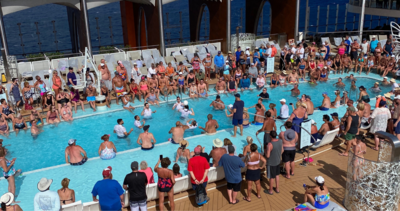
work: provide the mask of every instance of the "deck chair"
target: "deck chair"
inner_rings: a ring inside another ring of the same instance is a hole
[[[189,52],[189,50],[185,49],[184,49],[182,50],[181,51],[183,56],[186,57],[187,57],[187,54],[192,52]]]
[[[144,62],[146,65],[146,67],[151,67],[152,62],[154,65],[155,63],[154,59],[150,57],[150,58],[145,59]]]
[[[179,47],[175,47],[171,48],[166,48],[166,55],[164,56],[172,56],[173,53],[177,51],[179,52],[180,51]]]
[[[163,57],[156,57],[154,60],[156,63],[163,62],[164,66],[165,65],[167,64],[164,59]]]
[[[127,60],[125,52],[119,52],[117,53],[112,53],[109,55],[113,55],[115,60],[120,61],[122,61]]]
[[[325,41],[329,41],[327,42],[330,43],[329,37],[321,37],[321,43],[325,43]]]
[[[175,58],[172,56],[166,56],[165,59],[166,64],[167,63],[171,62],[172,64],[172,61],[175,62]]]
[[[171,60],[170,62],[173,68],[174,67],[176,70],[177,68],[177,64],[176,66],[175,60]]]
[[[218,50],[211,50],[213,51],[209,52],[212,56],[212,57],[216,57],[214,56],[218,55]]]
[[[172,53],[172,56],[182,55],[180,51],[176,51]]]
[[[51,64],[49,60],[41,60],[43,61],[38,61],[32,62],[32,71],[40,71],[44,72],[44,75],[49,75],[49,71],[51,68]]]
[[[382,40],[378,41],[382,44],[381,45],[383,49],[385,45],[387,40]]]
[[[82,209],[83,205],[81,201],[76,201],[78,202],[70,203],[72,204],[62,205],[62,210],[65,211],[82,211]]]
[[[387,40],[388,39],[387,35],[378,35],[378,39],[381,40]]]
[[[334,130],[332,130],[327,132],[322,139],[323,140],[318,139],[311,147],[315,149],[316,148],[318,148],[325,145],[329,144],[334,140],[336,136],[339,132],[339,128],[338,128]]]
[[[140,70],[142,74],[143,75],[147,76],[148,74],[148,68],[144,67],[141,67]]]
[[[207,52],[210,53],[213,51],[217,51],[216,47],[214,45],[210,44],[209,44],[205,47],[207,48]]]
[[[100,206],[98,202],[93,202],[94,201],[85,203],[81,204],[83,205],[82,207],[82,211],[98,211],[102,210],[100,208]]]
[[[177,62],[178,63],[182,62],[184,64],[188,64],[187,59],[186,57],[182,55],[179,55],[175,57],[175,58]]]
[[[374,36],[377,37],[375,38],[379,40],[379,39],[377,35],[369,35],[369,40],[372,41],[372,37]]]
[[[357,41],[360,45],[361,41],[361,40],[359,36],[351,36],[352,40],[353,41],[357,40]]]
[[[207,53],[207,49],[203,46],[201,45],[197,46],[196,47],[196,48],[199,54],[200,53]]]
[[[198,54],[201,62],[202,60],[203,62],[203,59],[207,57],[207,53],[200,53]]]
[[[192,58],[194,58],[194,53],[188,53],[187,56],[189,62],[191,62]]]
[[[93,59],[96,64],[98,65],[102,62],[100,62],[102,58],[103,60],[105,56],[110,54],[96,54],[98,55],[93,55]]]
[[[141,51],[139,50],[135,51],[128,51],[127,54],[129,60],[134,60],[141,59]]]
[[[151,50],[142,50],[142,55],[144,59],[145,60],[153,57],[150,55],[152,54]]]
[[[336,37],[335,39],[334,37],[334,42],[335,46],[340,46],[341,42],[343,41],[342,38],[338,37]]]
[[[17,65],[18,69],[18,73],[20,74],[22,78],[27,78],[32,77],[32,69],[31,62],[19,62]]]
[[[154,49],[156,50],[151,50],[153,58],[160,57],[161,57],[160,53],[158,49]]]
[[[51,60],[51,65],[52,69],[57,69],[61,71],[61,73],[66,74],[67,72],[67,70],[69,66],[69,62],[68,58],[64,58],[60,59],[55,59]]]

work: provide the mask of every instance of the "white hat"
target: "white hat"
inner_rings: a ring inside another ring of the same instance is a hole
[[[213,143],[215,147],[222,147],[223,146],[223,142],[219,139],[217,138],[213,140]]]
[[[76,139],[70,139],[68,142],[69,146],[70,145],[76,142]]]
[[[251,65],[254,65],[254,63],[251,63]]]
[[[232,108],[234,106],[231,104],[227,106],[230,108]]]
[[[397,81],[393,78],[389,81],[395,83]]]
[[[188,105],[188,101],[186,100],[184,101],[183,102],[184,105]]]
[[[280,102],[286,102],[286,100],[285,99],[281,99]]]
[[[387,79],[386,75],[385,77],[382,78]]]
[[[182,75],[184,73],[180,72],[179,71],[179,75]]]
[[[400,95],[396,95],[398,96],[394,97],[394,99],[400,99]]]
[[[324,183],[325,180],[324,179],[322,176],[319,176],[315,177],[316,182],[320,184]]]
[[[390,56],[393,57],[395,57],[395,55]]]
[[[11,204],[14,200],[14,194],[13,194],[10,192],[3,194],[0,199],[0,203],[5,203],[6,205],[7,206]]]
[[[327,66],[324,66],[324,69],[327,69]]]
[[[247,46],[246,49],[250,49],[251,48]]]
[[[44,191],[48,189],[52,183],[54,181],[51,179],[43,178],[42,177],[40,181],[39,181],[37,186],[39,191],[43,192]]]
[[[373,34],[372,38],[376,38],[375,34],[374,36]]]
[[[229,61],[227,60],[224,62],[229,63]]]
[[[311,124],[316,124],[316,123],[312,118],[311,120]]]
[[[106,64],[102,63],[99,65],[103,66]]]
[[[137,65],[136,61],[134,64],[135,65]]]

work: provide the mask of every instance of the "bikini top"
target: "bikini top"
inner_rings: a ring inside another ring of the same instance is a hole
[[[259,164],[260,160],[260,155],[259,153],[259,157],[257,161],[250,162],[250,161],[248,163],[248,165],[255,165]],[[248,158],[249,156],[249,160],[250,160],[250,154],[249,154]]]

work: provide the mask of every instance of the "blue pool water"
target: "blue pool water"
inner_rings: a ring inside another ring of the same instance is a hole
[[[92,201],[90,193],[95,183],[102,178],[101,171],[108,166],[113,166],[113,178],[122,184],[124,178],[130,171],[130,162],[146,160],[150,167],[154,168],[160,154],[175,161],[177,145],[165,143],[168,137],[168,131],[173,124],[180,119],[178,114],[171,111],[171,105],[163,104],[157,111],[153,119],[149,120],[150,130],[155,136],[159,144],[150,152],[141,151],[136,144],[137,133],[131,133],[131,142],[119,139],[112,133],[112,139],[120,152],[115,159],[104,161],[98,158],[97,152],[101,135],[111,133],[117,118],[124,118],[126,127],[131,127],[133,123],[133,115],[126,111],[116,112],[76,120],[72,125],[65,123],[60,124],[58,128],[51,128],[54,126],[45,126],[46,132],[42,134],[34,141],[30,135],[21,134],[15,139],[15,134],[11,134],[11,139],[6,139],[4,144],[11,144],[8,148],[11,152],[10,157],[18,157],[15,166],[24,170],[26,174],[16,178],[17,196],[16,200],[21,201],[20,206],[25,210],[33,210],[33,199],[37,191],[37,182],[43,177],[54,179],[51,190],[55,191],[61,188],[61,181],[64,177],[71,179],[70,188],[75,190],[77,200],[84,202]],[[189,100],[189,105],[196,111],[195,119],[204,125],[207,113],[212,113],[220,124],[220,129],[228,128],[228,130],[220,131],[213,136],[199,135],[201,130],[196,130],[190,133],[184,133],[190,143],[188,149],[192,151],[198,144],[206,147],[206,151],[210,152],[213,139],[218,138],[229,138],[236,147],[240,153],[246,144],[246,137],[251,136],[259,147],[260,145],[254,133],[262,126],[252,126],[244,130],[244,135],[231,139],[232,131],[230,122],[222,112],[212,110],[209,105],[214,96],[210,96],[209,99],[195,100]],[[77,143],[83,147],[91,158],[84,166],[57,165],[64,163],[64,149],[67,145],[67,141],[70,137],[79,139]],[[332,86],[336,81],[328,81],[327,83],[323,83],[312,89],[308,84],[300,84],[300,91],[310,95],[317,106],[322,100],[321,91],[328,91],[330,98],[334,97],[333,90],[337,89]],[[271,98],[269,102],[264,102],[265,107],[271,102],[277,104],[281,98],[286,98],[288,102],[296,103],[296,97],[292,97],[288,91],[292,86],[268,89]],[[318,128],[322,123],[322,115],[338,111],[340,117],[345,114],[346,106],[341,106],[340,108],[328,111],[317,111],[311,116],[317,123]],[[247,108],[257,101],[257,91],[242,93]],[[364,78],[358,78],[357,85],[363,85],[370,88],[376,80]],[[8,184],[3,178],[0,182],[0,192],[6,192]],[[222,96],[222,100],[227,104],[233,103],[233,96]],[[187,164],[178,163],[181,168],[181,174],[187,175]],[[391,87],[382,87],[384,93],[389,91]],[[278,130],[284,121],[277,121]],[[369,92],[373,98],[376,94]],[[345,89],[349,90],[349,83]],[[249,112],[255,112],[251,108]],[[137,113],[142,109],[138,108]],[[173,163],[168,167],[172,168]],[[262,134],[258,136],[262,139]],[[46,169],[43,167],[51,167]],[[34,169],[37,171],[29,171]]]
[[[5,144],[12,144],[6,148],[10,151],[9,158],[16,157],[17,159],[16,167],[20,168],[24,171],[29,171],[62,164],[65,163],[64,152],[68,140],[72,138],[77,139],[77,144],[83,147],[86,151],[89,158],[98,157],[98,147],[102,141],[100,137],[105,134],[111,134],[111,139],[115,144],[118,151],[123,151],[139,147],[136,141],[141,130],[137,129],[126,139],[118,139],[113,132],[113,128],[116,123],[117,119],[122,118],[125,123],[124,125],[128,130],[133,127],[134,115],[126,111],[119,111],[101,115],[93,116],[75,120],[72,124],[62,123],[57,127],[53,126],[45,126],[44,131],[37,139],[33,139],[29,132],[20,132],[16,138],[15,133],[11,133],[10,138],[5,140]],[[168,131],[175,125],[176,121],[186,122],[180,119],[180,113],[171,110],[172,104],[161,104],[161,107],[152,106],[152,110],[157,110],[152,119],[147,120],[145,123],[151,125],[150,130],[154,135],[158,143],[166,142],[170,135]],[[207,120],[206,116],[210,113],[218,120],[221,129],[226,129],[231,127],[231,120],[225,117],[225,111],[215,111],[209,105],[216,96],[211,96],[207,99],[188,100],[190,108],[194,108],[195,118],[199,125],[204,126]],[[337,90],[333,85],[337,80],[331,80],[326,83],[320,83],[316,89],[307,83],[303,83],[299,86],[301,94],[305,93],[311,96],[315,106],[319,106],[323,99],[321,93],[326,90],[333,101],[334,95],[333,90]],[[267,89],[270,94],[270,100],[263,103],[267,108],[270,103],[276,103],[278,111],[280,107],[279,100],[285,98],[288,104],[296,102],[296,97],[291,96],[290,90],[292,86]],[[245,102],[246,108],[256,104],[258,91],[249,91],[242,94],[242,98]],[[367,87],[371,87],[376,80],[365,78],[359,78],[357,82],[358,86],[362,84]],[[231,95],[222,95],[221,97],[226,105],[233,104],[235,98]],[[185,137],[202,134],[200,128],[194,130],[185,132]],[[140,113],[143,108],[137,108],[134,112],[135,115]],[[390,87],[382,87],[384,93],[390,90]],[[371,98],[380,93],[373,93],[369,91]],[[351,98],[356,99],[354,90],[351,95]],[[347,84],[344,89],[349,90],[350,85],[345,82]],[[248,111],[255,114],[254,107]],[[90,110],[85,113],[92,113]]]

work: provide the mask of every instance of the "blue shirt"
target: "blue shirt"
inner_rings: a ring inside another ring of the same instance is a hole
[[[76,76],[74,72],[70,73],[70,71],[67,75],[67,85],[71,85],[70,81],[69,80],[70,78],[73,82],[75,86],[76,84]]]
[[[237,101],[235,101],[235,104],[234,102],[232,109],[236,109],[236,111],[233,116],[233,119],[239,119],[237,120],[243,119],[243,114],[244,102],[241,100]]]
[[[218,67],[223,67],[224,63],[224,58],[222,54],[220,55],[216,55],[214,58],[214,64]]]
[[[218,165],[223,167],[225,174],[225,178],[228,183],[234,183],[234,184],[238,183],[242,181],[241,170],[241,168],[245,167],[245,165],[243,161],[239,157],[235,156],[231,156],[228,154],[224,154],[220,159]]]
[[[266,49],[261,49],[259,50],[260,56],[260,58],[264,58],[263,52],[264,54],[266,51]]]
[[[350,52],[349,51],[350,45],[351,44],[350,40],[345,40],[344,42],[347,44],[346,49],[346,53]]]
[[[242,51],[236,51],[235,56],[236,54],[236,61],[239,61],[240,56]]]
[[[119,181],[109,179],[105,179],[97,182],[93,188],[92,193],[92,195],[96,197],[98,194],[99,198],[99,203],[102,211],[103,210],[120,210],[122,207],[120,197],[124,192],[123,188],[122,187],[118,182]]]
[[[258,62],[259,64],[259,56],[260,58],[259,54],[260,56],[259,52],[254,52],[253,57],[253,63],[254,63]],[[258,56],[258,58],[254,57],[257,56]]]
[[[379,42],[378,40],[374,40],[376,41],[372,41],[370,42],[370,46],[371,52],[374,52],[376,47],[377,47],[377,46]]]
[[[250,86],[250,79],[248,78],[244,79],[241,79],[240,84],[241,87],[244,88],[249,88]]]

